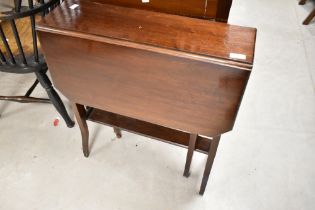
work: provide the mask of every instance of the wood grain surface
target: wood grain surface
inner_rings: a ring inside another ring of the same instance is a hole
[[[111,4],[120,6],[136,8],[154,11],[172,14],[185,16],[204,19],[214,20],[222,22],[227,22],[229,17],[230,9],[232,4],[232,0],[147,0],[145,3],[140,0],[87,0],[90,1],[104,4]]]
[[[72,0],[56,9],[46,18],[40,24],[40,30],[50,29],[55,29],[55,32],[65,33],[65,35],[74,36],[71,32],[89,35],[88,39],[96,39],[100,37],[105,37],[117,40],[120,40],[168,49],[191,53],[198,55],[226,60],[234,60],[241,63],[252,64],[254,57],[254,45],[256,33],[256,29],[208,21],[185,17],[154,12],[136,9],[132,9],[110,5],[102,4],[98,4],[80,0]],[[242,54],[246,59],[232,59],[230,53]],[[68,6],[74,3],[81,5],[77,9],[71,10]]]
[[[89,106],[164,126],[208,136],[212,136],[229,131],[233,126],[238,108],[250,71],[238,69],[167,55],[83,39],[63,36],[56,34],[40,33],[40,38],[55,85],[72,101]]]
[[[147,122],[208,137],[214,137],[231,130],[249,77],[254,55],[254,51],[256,30],[254,29],[166,14],[102,4],[97,4],[85,1],[71,1],[80,5],[76,10],[72,10],[65,4],[50,13],[38,26],[39,35],[49,68],[56,87],[60,90],[74,103],[81,104]],[[236,65],[219,65],[211,61],[213,57],[223,60],[230,61],[229,55],[230,51],[246,54],[246,60],[236,60],[237,63],[248,63],[247,69],[241,68]],[[200,55],[204,56],[205,60],[195,59]],[[181,55],[185,53],[186,57]]]
[[[193,154],[195,150],[209,153],[199,193],[203,194],[205,190],[216,152],[221,134],[232,130],[236,117],[253,65],[256,29],[236,26],[180,16],[92,2],[81,0],[70,0],[49,14],[37,27],[40,39],[52,77],[56,86],[72,103],[81,130],[84,155],[89,156],[89,140],[86,119],[113,126],[117,133],[122,129],[163,140],[167,142],[188,147],[184,176],[188,177]],[[71,4],[78,4],[78,8],[70,9]],[[84,106],[89,107],[87,113]]]

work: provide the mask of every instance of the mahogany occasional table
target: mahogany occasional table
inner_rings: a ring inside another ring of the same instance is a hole
[[[89,134],[86,119],[111,126],[119,138],[121,129],[147,136],[188,148],[184,176],[188,177],[194,150],[207,154],[208,157],[200,189],[200,194],[204,193],[221,135],[232,130],[239,106],[253,65],[256,29],[161,13],[86,1],[73,0],[63,4],[52,12],[39,23],[37,28],[39,36],[55,86],[72,102],[76,118],[81,129],[84,155],[89,156],[88,140]]]

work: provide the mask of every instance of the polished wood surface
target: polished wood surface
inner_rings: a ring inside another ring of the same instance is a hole
[[[41,40],[55,84],[70,100],[93,107],[164,126],[208,136],[215,136],[226,132],[232,129],[240,101],[250,73],[249,69],[245,70],[211,63],[211,58],[221,54],[224,60],[228,59],[227,55],[229,51],[247,54],[247,63],[252,64],[255,36],[255,29],[233,26],[219,23],[204,21],[183,17],[108,5],[100,5],[83,1],[73,1],[81,5],[76,12],[69,10],[66,3],[52,12],[38,27]],[[138,43],[159,46],[159,51],[154,52],[124,45],[111,44],[118,39],[124,39],[131,43]],[[194,59],[198,56],[197,52],[210,59],[203,62]],[[174,54],[163,53],[166,48],[173,48]],[[73,33],[79,33],[89,35],[81,38]],[[177,55],[183,51],[187,54],[186,58]],[[142,25],[144,33],[137,27]],[[84,78],[86,82],[80,82],[80,78]]]
[[[40,33],[40,38],[55,85],[72,101],[145,121],[207,136],[214,136],[232,129],[238,108],[250,71],[228,67],[156,53],[99,42],[47,33]]]
[[[225,22],[228,20],[229,15],[231,6],[232,4],[232,0],[218,0],[217,2],[217,6],[215,18],[216,21]],[[212,13],[211,12],[212,5],[207,5],[206,14],[207,17],[212,17]]]
[[[91,1],[100,3],[111,4],[120,6],[136,8],[167,13],[180,15],[187,16],[202,18],[204,17],[205,10],[206,0],[151,0],[147,3],[142,3],[142,1],[140,0],[89,0]],[[216,7],[216,1],[218,0],[212,0],[208,2],[214,6],[212,7]],[[213,16],[215,16],[215,13],[212,13]]]
[[[154,11],[185,16],[204,19],[213,19],[218,21],[227,22],[231,6],[232,0],[150,0],[144,3],[140,0],[88,0],[90,1],[104,4],[111,4],[120,6],[136,8]]]
[[[55,33],[62,33],[69,36],[81,36],[77,33],[86,34],[88,39],[95,40],[102,38],[108,38],[146,45],[184,52],[195,53],[190,57],[205,56],[207,60],[209,57],[218,58],[225,60],[232,60],[229,53],[235,53],[247,56],[244,60],[238,59],[233,59],[241,63],[252,64],[254,51],[255,29],[208,21],[178,16],[147,11],[103,4],[98,4],[80,0],[73,0],[72,3],[80,4],[79,8],[75,10],[68,9],[71,4],[62,4],[61,8],[56,8],[53,13],[46,18],[40,25],[40,30],[53,29]]]
[[[56,87],[72,102],[81,130],[84,155],[89,156],[88,141],[88,130],[86,119],[112,126],[117,134],[121,136],[120,129],[127,130],[186,147],[188,148],[184,175],[188,177],[194,150],[207,153],[208,157],[200,190],[200,194],[204,193],[221,134],[230,131],[233,127],[239,107],[253,64],[256,30],[254,29],[161,13],[79,0],[72,0],[80,6],[73,10],[68,8],[72,5],[66,2],[40,22],[37,29],[44,53]],[[237,57],[230,57],[231,53],[236,53]],[[87,112],[84,106],[89,107]]]

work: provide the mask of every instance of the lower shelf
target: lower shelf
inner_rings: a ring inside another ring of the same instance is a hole
[[[146,136],[169,143],[188,148],[189,143],[189,138],[190,134],[189,133],[170,128],[135,119],[120,115],[105,111],[94,108],[89,108],[91,109],[87,112],[88,114],[87,119],[91,121],[111,126],[120,128],[120,129]],[[202,136],[198,136],[196,143],[196,149],[194,150],[207,154],[209,150],[210,146],[210,140]]]

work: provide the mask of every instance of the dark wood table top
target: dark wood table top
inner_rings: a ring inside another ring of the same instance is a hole
[[[243,94],[252,68],[256,33],[255,29],[155,12],[96,3],[80,0],[72,0],[57,8],[38,24],[37,30],[54,83],[59,90],[74,103],[81,104],[147,122],[208,137],[214,137],[232,129]],[[230,53],[245,55],[245,59],[234,59],[230,57]],[[70,9],[69,2],[80,5],[75,9]]]
[[[183,52],[188,52],[191,58],[198,58],[209,60],[214,60],[219,58],[221,62],[231,62],[232,60],[244,65],[252,65],[253,61],[256,31],[256,29],[214,22],[179,16],[122,7],[79,0],[72,0],[70,4],[64,4],[53,12],[40,23],[41,30],[48,28],[73,36],[79,33],[88,35],[90,39],[108,38],[141,44],[133,47],[156,47]],[[242,59],[234,58],[229,55],[233,53],[244,56]],[[73,10],[69,8],[73,4],[79,4],[80,6]]]

